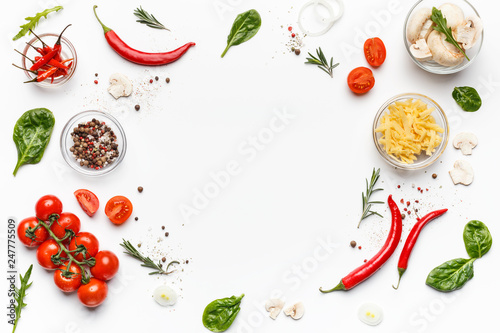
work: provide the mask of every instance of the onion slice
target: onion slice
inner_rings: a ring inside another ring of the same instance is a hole
[[[366,303],[362,305],[361,305],[359,309],[358,310],[358,318],[364,323],[371,326],[375,326],[379,324],[380,324],[383,319],[383,312],[381,307],[373,303]]]
[[[336,14],[333,8],[328,1],[324,0],[312,0],[304,4],[299,13],[298,21],[298,25],[302,32],[306,35],[314,37],[316,36],[320,36],[324,34],[330,30],[334,23],[342,17],[344,10],[344,4],[342,0],[335,0],[340,8]],[[327,26],[322,30],[318,32],[312,32],[304,28],[302,24],[302,17],[305,9],[312,5],[316,5],[316,10],[319,5],[324,6],[329,12],[330,15],[327,22]]]
[[[168,286],[162,285],[160,286],[154,290],[153,297],[155,301],[159,304],[163,306],[169,306],[174,305],[177,301],[177,293],[171,288]]]

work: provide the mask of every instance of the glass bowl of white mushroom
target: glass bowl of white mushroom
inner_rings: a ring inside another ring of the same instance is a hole
[[[410,10],[405,21],[403,34],[406,48],[412,60],[421,68],[429,72],[437,74],[450,74],[458,72],[468,67],[478,55],[482,45],[484,34],[482,21],[476,9],[466,0],[447,0],[443,1],[431,0],[420,0]]]

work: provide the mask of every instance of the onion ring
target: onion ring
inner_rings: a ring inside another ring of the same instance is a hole
[[[324,34],[330,30],[334,23],[342,17],[344,10],[344,4],[342,0],[335,0],[339,6],[339,10],[336,14],[330,3],[325,0],[312,0],[304,4],[299,13],[298,21],[298,25],[302,32],[306,35],[316,37],[314,36],[319,36]],[[317,6],[321,4],[329,11],[330,16],[328,21],[328,25],[322,30],[318,32],[310,32],[304,28],[301,22],[302,15],[306,8],[312,5],[316,5]]]

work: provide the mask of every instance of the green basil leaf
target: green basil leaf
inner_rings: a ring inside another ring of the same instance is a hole
[[[478,111],[482,104],[482,101],[478,93],[475,88],[465,86],[463,87],[455,87],[453,91],[452,95],[454,99],[461,107],[464,111],[473,112]]]
[[[18,160],[13,174],[15,176],[20,166],[24,164],[36,164],[42,159],[45,149],[49,142],[54,127],[55,119],[51,111],[44,108],[37,108],[25,112],[18,120],[14,128],[13,139],[16,145],[18,153]]]
[[[221,56],[223,58],[229,48],[234,45],[238,45],[251,39],[259,31],[261,24],[261,18],[259,13],[256,10],[252,9],[248,11],[240,14],[236,18],[234,22],[231,30],[227,40],[227,46]]]
[[[473,262],[477,259],[473,258],[469,259],[458,258],[453,260],[448,261],[437,267],[432,270],[427,277],[426,284],[439,291],[446,292],[455,291],[453,290],[460,289],[468,281],[473,278],[474,274],[473,267]]]
[[[490,249],[492,245],[492,237],[486,225],[480,221],[472,220],[466,224],[463,235],[465,246],[468,253],[470,257],[475,258],[480,258],[486,254]]]
[[[240,304],[244,294],[238,297],[234,296],[227,298],[218,299],[208,304],[205,309],[203,315],[202,319],[204,326],[208,329],[213,332],[222,332],[227,330],[231,325],[235,319],[240,310]]]

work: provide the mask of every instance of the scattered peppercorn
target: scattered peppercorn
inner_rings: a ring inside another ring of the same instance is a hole
[[[170,79],[168,76],[166,79],[166,83],[170,83]]]
[[[367,260],[367,259],[365,259],[364,261],[366,264]]]
[[[157,76],[155,76],[155,80],[158,81],[159,79],[159,77]]]
[[[294,51],[296,55],[300,55],[301,52],[300,49],[296,48],[298,49],[294,49],[296,50]]]
[[[98,73],[95,73],[95,77],[98,77]]]
[[[295,38],[296,34],[295,36],[295,33],[292,33],[291,36],[293,38]]]
[[[94,80],[94,83],[97,84],[98,84],[98,80]]]
[[[140,219],[137,217],[135,217],[135,221],[138,221]]]
[[[357,246],[359,247],[357,248],[361,250],[363,248],[361,246]]]
[[[356,240],[355,242],[354,240],[350,242],[350,246],[353,248],[355,248],[357,243],[356,244]]]
[[[139,193],[142,193],[143,191],[143,187],[141,186],[140,185],[137,189]]]
[[[161,230],[165,230],[165,226],[160,227],[163,229]]]
[[[185,263],[188,264],[189,262],[189,260],[186,260]]]
[[[142,244],[140,242],[137,246],[140,248]]]
[[[161,260],[163,261],[161,262],[163,262],[167,261],[166,260],[165,256],[164,258],[163,256]]]
[[[169,236],[169,232],[166,232],[165,235],[167,238]]]
[[[437,174],[435,172],[433,175],[432,173],[432,178],[435,179],[437,178]]]
[[[153,83],[153,79],[149,79],[151,80],[148,82]]]
[[[135,110],[138,111],[140,110],[140,105],[136,104],[138,105],[135,105]]]
[[[405,214],[401,214],[401,218],[404,220],[406,216]]]

